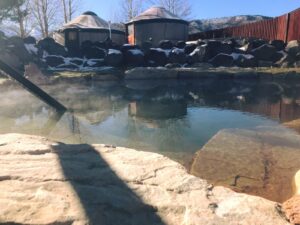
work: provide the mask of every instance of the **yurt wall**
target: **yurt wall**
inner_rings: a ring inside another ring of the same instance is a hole
[[[149,21],[149,23],[138,23],[134,24],[134,34],[135,44],[141,45],[142,43],[146,41],[150,41],[151,42],[153,46],[157,46],[161,40],[169,40],[174,42],[181,41],[187,41],[188,35],[188,27],[185,23],[171,22]],[[129,33],[130,35],[130,30]]]

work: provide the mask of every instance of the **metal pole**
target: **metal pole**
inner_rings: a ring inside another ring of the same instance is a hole
[[[287,16],[286,21],[287,19],[285,34],[285,41],[287,44],[289,36],[290,22],[290,13],[288,13]]]
[[[53,98],[37,86],[27,79],[20,73],[16,70],[1,60],[0,61],[0,69],[2,70],[8,75],[14,79],[18,82],[30,92],[34,95],[39,98],[44,102],[55,109],[56,111],[60,112],[64,112],[68,109],[67,108]]]

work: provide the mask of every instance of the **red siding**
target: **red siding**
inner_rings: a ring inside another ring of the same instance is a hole
[[[270,40],[282,40],[286,41],[295,40],[300,40],[300,8],[290,13],[273,19],[260,21],[259,22],[251,23],[240,26],[214,30],[193,34],[189,36],[189,40],[206,39],[212,38],[235,37],[253,37],[265,39]]]

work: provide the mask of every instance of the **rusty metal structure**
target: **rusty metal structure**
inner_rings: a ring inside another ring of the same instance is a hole
[[[260,38],[270,40],[282,40],[286,42],[293,40],[300,40],[300,8],[289,13],[272,19],[256,22],[234,27],[230,27],[221,29],[211,30],[206,32],[202,32],[189,35],[189,40],[192,41],[200,39],[222,38],[231,37],[241,37],[245,38],[250,37]]]

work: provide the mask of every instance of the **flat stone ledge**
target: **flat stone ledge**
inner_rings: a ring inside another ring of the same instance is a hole
[[[101,145],[66,145],[62,143],[54,143],[42,137],[14,134],[0,135],[0,223],[32,224],[94,224],[113,225],[146,224],[168,224],[172,225],[185,224],[189,225],[238,224],[251,224],[282,225],[289,224],[280,212],[280,207],[277,203],[258,197],[235,193],[229,189],[221,187],[214,187],[202,179],[189,175],[183,166],[159,154],[138,151],[130,149]]]

